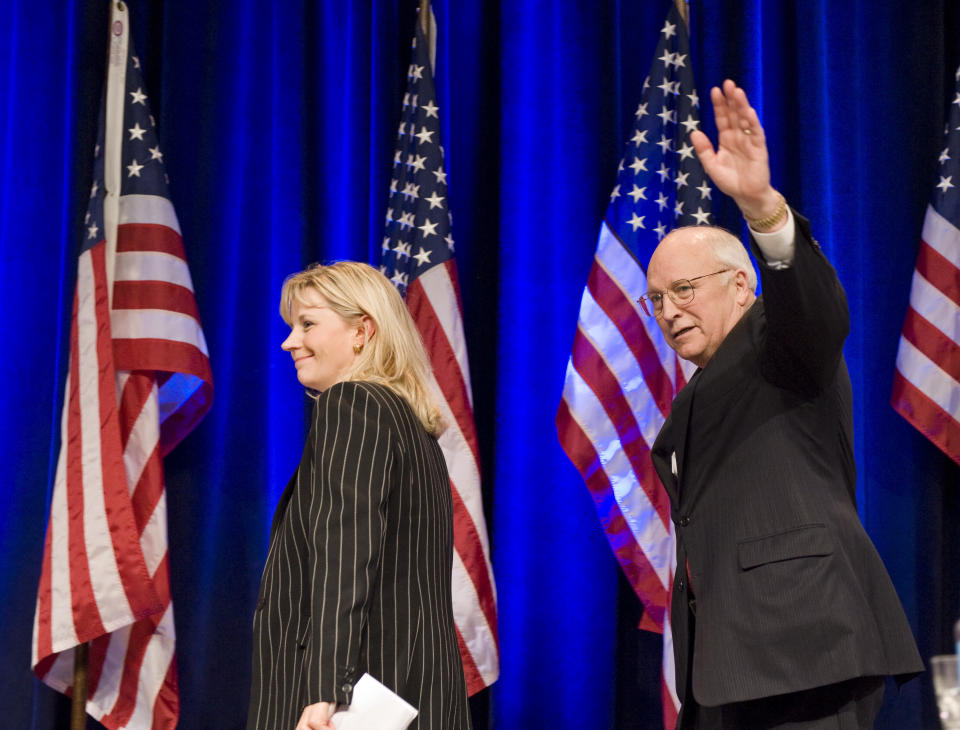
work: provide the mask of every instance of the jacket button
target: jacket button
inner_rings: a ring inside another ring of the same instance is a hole
[[[679,578],[677,582],[677,589],[682,592],[684,589],[684,582],[683,578]]]
[[[346,693],[350,693],[353,689],[353,685],[349,683],[344,683],[340,688],[342,692]]]
[[[690,519],[687,515],[681,517],[679,521],[679,525],[683,527],[689,525]]]

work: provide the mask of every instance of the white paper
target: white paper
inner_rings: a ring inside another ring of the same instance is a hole
[[[418,715],[418,711],[398,695],[367,673],[364,673],[355,685],[350,706],[333,714],[331,720],[334,726],[340,730],[405,730]]]

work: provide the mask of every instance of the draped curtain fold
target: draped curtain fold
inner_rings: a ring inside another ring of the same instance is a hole
[[[500,611],[501,680],[473,703],[477,727],[659,728],[659,640],[636,631],[640,608],[620,577],[585,486],[558,446],[553,424],[582,291],[622,146],[669,2],[443,0],[433,5],[438,19],[437,83]],[[142,62],[214,368],[215,402],[204,422],[166,460],[172,590],[177,628],[182,728],[241,727],[246,710],[251,619],[273,506],[297,462],[304,438],[306,402],[280,344],[285,335],[276,302],[283,277],[309,263],[345,257],[377,262],[416,4],[413,0],[200,2],[131,0],[133,36]],[[690,4],[692,60],[701,100],[727,76],[738,80],[753,98],[769,136],[774,183],[810,220],[848,292],[853,324],[846,350],[855,392],[858,507],[899,591],[924,656],[949,650],[958,601],[957,469],[888,405],[896,348],[960,48],[960,12],[953,3],[783,2],[772,0],[695,0]],[[49,5],[10,0],[0,10],[0,290],[6,313],[0,320],[0,435],[0,627],[0,714],[11,727],[55,728],[63,719],[63,700],[31,678],[28,651],[50,488],[56,458],[69,318],[104,68],[108,4],[65,0]],[[917,728],[936,724],[928,677],[887,699],[880,727]],[[743,227],[730,201],[714,204],[719,223],[740,233]]]

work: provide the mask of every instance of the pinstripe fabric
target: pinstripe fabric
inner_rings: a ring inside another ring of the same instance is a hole
[[[253,672],[248,729],[277,730],[294,727],[304,706],[319,701],[350,702],[354,682],[367,671],[420,710],[412,729],[447,730],[470,727],[465,682],[457,644],[451,604],[452,532],[452,497],[442,452],[401,397],[381,385],[348,382],[334,385],[316,399],[311,429],[300,464],[280,500],[275,514],[253,627]]]

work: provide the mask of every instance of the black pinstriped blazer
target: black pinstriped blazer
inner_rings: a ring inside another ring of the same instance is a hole
[[[808,222],[796,214],[796,255],[789,269],[771,270],[756,249],[764,292],[731,331],[706,366],[679,393],[651,452],[654,464],[671,500],[671,515],[676,527],[678,568],[671,609],[678,695],[707,707],[808,689],[864,675],[909,675],[923,670],[910,628],[885,568],[858,518],[855,495],[851,385],[841,351],[849,326],[846,298],[834,270],[811,236]],[[690,624],[690,599],[695,601],[694,629]]]
[[[349,703],[355,681],[367,671],[420,710],[412,727],[427,730],[458,730],[470,727],[466,690],[452,612],[452,499],[446,467],[438,442],[428,434],[405,401],[386,387],[367,382],[338,383],[319,396],[313,410],[313,421],[301,462],[277,505],[253,626],[253,668],[248,730],[292,730],[305,706],[320,701]]]

